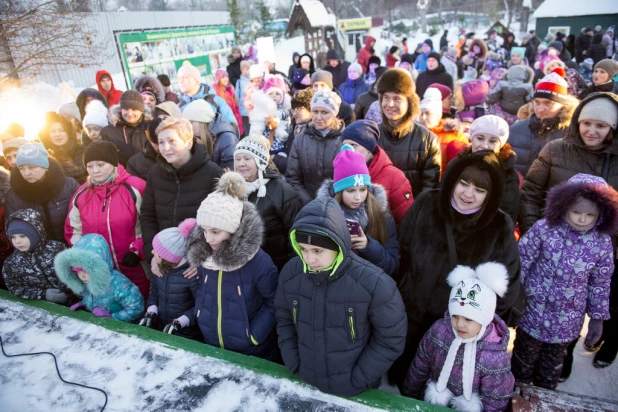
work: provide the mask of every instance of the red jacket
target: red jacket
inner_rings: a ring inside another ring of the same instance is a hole
[[[218,96],[224,99],[225,101],[231,109],[236,119],[239,130],[240,135],[244,135],[244,130],[242,121],[242,117],[240,113],[239,107],[239,103],[233,86],[229,84],[227,88],[223,86],[218,82],[216,82],[212,86]]]
[[[135,267],[127,267],[121,264],[124,255],[128,252],[135,252],[140,259],[144,259],[143,246],[139,213],[146,184],[144,180],[129,174],[122,165],[118,163],[117,170],[118,175],[113,182],[102,185],[92,185],[88,182],[84,183],[76,192],[71,202],[65,223],[65,239],[71,247],[84,235],[94,233],[103,236],[110,247],[114,268],[123,274],[139,288],[143,296],[147,299],[150,284],[140,263]]]
[[[357,62],[362,66],[365,73],[367,73],[368,69],[369,58],[375,53],[372,51],[371,42],[375,42],[376,39],[371,36],[368,36],[365,41],[365,47],[360,50],[357,57]]]
[[[114,85],[112,76],[107,70],[101,70],[96,73],[96,83],[99,91],[104,95],[108,102],[109,107],[120,103],[120,98],[122,94],[122,91],[116,90]],[[107,92],[101,87],[100,80],[103,75],[106,75],[110,77],[112,84],[111,89],[109,93]]]
[[[410,183],[402,171],[395,167],[392,163],[386,152],[379,146],[377,146],[372,159],[369,165],[369,172],[372,182],[382,185],[387,191],[391,212],[397,225],[401,222],[406,212],[412,205],[414,200]]]

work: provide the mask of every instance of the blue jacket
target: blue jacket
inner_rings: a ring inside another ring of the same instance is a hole
[[[239,106],[239,110],[242,117],[248,117],[250,113],[248,109],[244,105],[243,103],[245,95],[245,91],[248,86],[251,82],[250,78],[243,75],[241,75],[235,86],[235,93],[238,100]]]
[[[350,105],[354,105],[361,94],[367,92],[369,89],[369,85],[365,82],[365,78],[364,74],[356,80],[347,79],[344,83],[339,86],[339,90],[344,101]]]
[[[213,148],[212,161],[218,165],[223,169],[228,168],[232,170],[234,169],[234,152],[238,139],[236,135],[236,131],[232,125],[222,119],[221,115],[216,115],[215,119],[209,123],[209,130],[214,140],[213,143]]]
[[[278,275],[277,269],[272,260],[260,247],[262,241],[263,225],[260,215],[254,205],[245,201],[240,225],[234,234],[215,251],[205,242],[204,231],[199,225],[194,228],[189,237],[187,256],[190,264],[198,268],[199,285],[195,308],[195,315],[205,343],[236,352],[268,359],[274,359],[276,341],[275,336],[274,299]]]
[[[204,99],[208,95],[213,95],[214,97],[213,101],[218,106],[218,110],[213,106],[213,111],[216,113],[220,113],[224,120],[229,123],[237,124],[237,121],[231,109],[224,99],[216,95],[216,94],[213,88],[205,84],[202,84],[197,94],[193,96],[189,96],[184,93],[179,96],[180,101],[179,106],[182,111],[186,105],[195,100]]]
[[[100,234],[87,234],[82,237],[73,247],[58,254],[55,259],[54,264],[58,278],[82,298],[82,302],[88,311],[92,312],[94,308],[99,307],[104,309],[111,314],[113,319],[129,322],[137,321],[142,315],[144,310],[144,300],[138,288],[120,272],[114,270],[111,254],[106,241]],[[89,281],[85,284],[71,268],[80,267],[90,275]]]
[[[417,57],[415,62],[414,65],[415,69],[419,71],[419,72],[423,72],[427,70],[427,59],[429,55],[430,54],[420,53]],[[430,53],[434,51],[432,49],[432,51]]]

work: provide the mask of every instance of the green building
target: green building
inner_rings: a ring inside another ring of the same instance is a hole
[[[576,37],[580,35],[580,30],[585,27],[589,27],[593,28],[599,24],[604,30],[613,25],[618,25],[618,0],[546,0],[536,9],[533,15],[536,19],[536,32],[538,37],[542,39],[550,32],[554,33],[561,32],[567,35],[574,34]]]

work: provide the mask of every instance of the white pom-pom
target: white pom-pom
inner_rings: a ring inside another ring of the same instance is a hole
[[[244,178],[241,174],[232,171],[228,171],[221,176],[218,183],[217,187],[217,191],[221,192],[239,199],[243,199],[246,195],[246,184]]]
[[[252,113],[252,117],[253,115],[261,117],[275,116],[277,111],[277,106],[273,99],[263,92],[261,91],[254,91],[252,95],[252,100],[254,105],[254,109]]]
[[[476,267],[476,277],[495,292],[500,297],[504,296],[507,290],[509,281],[507,268],[502,264],[494,262],[487,262]]]
[[[466,400],[463,395],[453,398],[450,406],[455,410],[462,412],[483,412],[483,405],[481,400],[477,393],[473,392],[470,400]]]
[[[440,392],[437,389],[437,384],[433,381],[429,381],[425,390],[424,397],[424,401],[435,405],[448,406],[453,398],[452,392],[447,388],[444,391]]]
[[[471,278],[475,278],[476,276],[475,270],[467,266],[462,265],[458,265],[456,268],[451,271],[447,278],[447,283],[452,287],[454,287],[462,281]]]

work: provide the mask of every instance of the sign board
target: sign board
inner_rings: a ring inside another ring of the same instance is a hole
[[[160,74],[165,74],[169,76],[172,90],[178,92],[177,79],[177,71],[185,61],[189,61],[200,70],[201,75],[209,82],[214,81],[214,72],[219,68],[227,67],[227,54],[231,53],[231,48],[235,43],[234,31],[232,26],[206,26],[168,30],[118,33],[118,41],[123,61],[127,71],[129,85],[133,85],[136,78],[144,74],[156,76]]]
[[[261,37],[256,39],[257,55],[259,63],[270,62],[274,62],[276,61],[274,45],[273,41],[273,37]]]
[[[352,19],[348,19],[338,20],[338,26],[341,31],[345,31],[362,30],[370,29],[372,26],[372,17],[365,17],[367,18]]]

